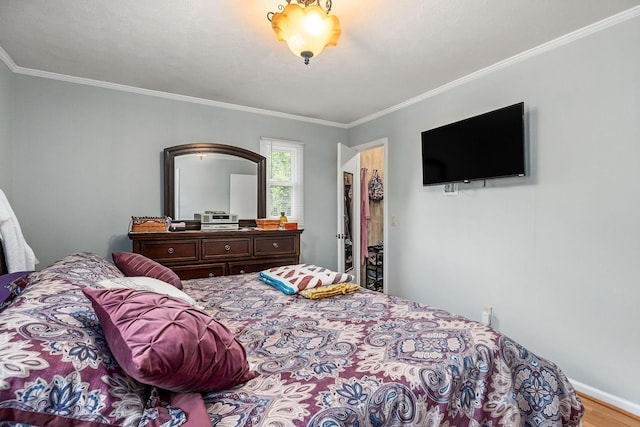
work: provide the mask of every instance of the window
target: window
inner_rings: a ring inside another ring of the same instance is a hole
[[[289,221],[298,223],[300,229],[304,224],[303,170],[303,144],[298,142],[285,141],[266,138],[260,138],[260,153],[267,158],[267,217],[279,219],[281,212],[285,213]]]

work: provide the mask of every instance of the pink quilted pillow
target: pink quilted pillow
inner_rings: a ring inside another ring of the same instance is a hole
[[[116,265],[125,275],[130,277],[139,276],[144,276],[154,278],[163,281],[172,285],[179,289],[182,289],[182,284],[180,279],[174,271],[140,254],[125,252],[114,252],[112,255],[113,260]]]
[[[91,301],[101,325],[108,344],[115,358],[124,371],[138,381],[176,392],[200,392],[222,390],[247,381],[259,374],[249,370],[244,347],[238,342],[230,331],[205,313],[182,300],[158,293],[121,288],[111,289],[97,289],[86,287],[82,291]]]

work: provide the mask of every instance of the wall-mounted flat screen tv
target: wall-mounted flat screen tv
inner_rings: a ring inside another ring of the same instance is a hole
[[[525,143],[524,104],[522,102],[422,132],[422,165],[424,186],[505,177],[525,175]]]

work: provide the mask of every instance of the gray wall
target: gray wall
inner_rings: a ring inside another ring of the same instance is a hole
[[[166,147],[193,142],[215,142],[234,145],[258,152],[260,136],[305,142],[305,180],[306,224],[301,247],[303,261],[335,267],[335,217],[336,205],[335,186],[336,166],[336,143],[347,140],[347,130],[332,127],[172,100],[15,74],[15,110],[13,159],[16,166],[13,181],[13,204],[26,238],[41,262],[41,268],[72,252],[88,251],[107,256],[113,251],[131,250],[131,244],[126,235],[130,216],[157,216],[163,213],[162,186],[162,150]]]
[[[5,65],[1,60],[0,62],[0,187],[9,199],[11,199],[12,182],[11,175],[12,146],[11,141],[11,128],[12,110],[13,88],[13,74]]]
[[[640,403],[640,370],[636,369],[640,352],[640,311],[637,307],[640,296],[640,129],[640,18],[634,19],[487,74],[404,109],[350,129],[350,146],[387,136],[389,140],[387,183],[389,214],[397,216],[397,226],[390,227],[386,253],[389,261],[388,282],[389,292],[450,310],[479,320],[483,305],[492,305],[499,329],[539,354],[558,363],[570,378],[633,402]],[[486,189],[471,185],[456,196],[443,196],[443,187],[422,187],[420,131],[520,101],[527,103],[532,175],[526,178],[488,181]]]

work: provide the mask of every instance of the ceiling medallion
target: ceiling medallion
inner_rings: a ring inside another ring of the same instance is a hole
[[[310,58],[318,55],[328,45],[335,46],[341,34],[340,22],[335,15],[328,16],[332,5],[332,0],[326,0],[324,9],[320,4],[320,0],[296,0],[292,5],[291,0],[287,0],[287,6],[278,5],[279,12],[269,12],[267,16],[279,41],[285,41],[290,49],[295,55],[304,58],[304,62],[308,65]]]

